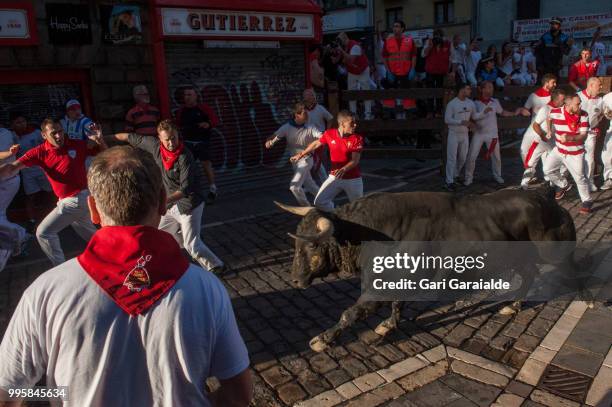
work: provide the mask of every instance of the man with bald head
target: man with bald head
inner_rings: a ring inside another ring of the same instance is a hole
[[[146,85],[138,85],[133,88],[133,96],[136,103],[128,112],[125,119],[126,123],[125,131],[129,133],[135,133],[144,136],[151,136],[156,137],[157,133],[156,126],[160,119],[160,112],[158,108],[150,104],[150,95]]]
[[[600,122],[604,118],[603,99],[599,95],[602,87],[601,80],[596,77],[590,77],[586,83],[586,88],[578,93],[581,103],[581,109],[587,112],[589,121],[589,129],[587,138],[584,143],[585,155],[585,175],[589,183],[590,192],[596,192],[598,189],[594,182],[594,175],[596,163],[595,158],[595,153],[597,140],[601,133],[598,127]]]
[[[333,115],[323,106],[317,103],[316,95],[313,89],[304,89],[303,96],[304,103],[308,112],[308,119],[306,124],[315,127],[318,131],[322,133],[331,126],[333,119]],[[312,177],[321,185],[327,178],[327,173],[322,163],[325,156],[325,151],[326,147],[322,146],[313,152],[313,166],[311,170]]]
[[[46,385],[52,387],[65,386],[69,388],[70,403],[77,406],[247,406],[251,400],[253,387],[247,350],[238,328],[227,291],[215,276],[188,262],[172,236],[156,228],[166,209],[166,194],[160,169],[150,153],[126,145],[105,150],[94,160],[88,172],[88,182],[91,192],[88,203],[91,219],[102,226],[81,255],[41,275],[24,293],[13,315],[0,346],[0,400],[8,400],[7,389],[33,387],[42,377],[46,377]],[[222,386],[215,392],[208,395],[204,388],[205,379],[215,376]]]

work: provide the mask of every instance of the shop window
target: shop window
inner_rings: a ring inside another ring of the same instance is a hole
[[[367,7],[367,0],[323,0],[324,11],[328,11],[340,9],[358,7]]]
[[[403,20],[403,8],[399,7],[399,8],[386,9],[386,24],[387,30],[391,31],[393,27],[394,22],[399,20]]]
[[[454,20],[454,1],[442,1],[434,3],[434,16],[435,24],[439,24],[452,23]]]

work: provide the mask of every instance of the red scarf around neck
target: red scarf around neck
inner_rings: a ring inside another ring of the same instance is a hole
[[[163,165],[166,171],[169,171],[173,166],[176,161],[179,157],[182,152],[185,144],[181,142],[178,148],[173,151],[167,150],[160,141],[160,152],[162,160]]]
[[[184,258],[178,245],[171,235],[154,227],[138,225],[139,226],[106,226],[96,232],[81,255],[76,259],[88,274],[111,298],[117,305],[130,315],[138,315],[144,313],[166,293],[179,280],[189,267],[189,262]]]
[[[552,108],[556,108],[558,106],[555,106],[555,105],[552,100],[550,101],[546,104],[552,107]]]
[[[580,118],[580,114],[573,114],[569,113],[565,107],[563,109],[564,117],[569,128],[573,133],[577,132],[579,125]]]
[[[481,97],[480,100],[483,104],[488,105],[491,100],[490,96],[489,98],[487,98]]]
[[[546,97],[551,96],[551,93],[547,90],[543,88],[539,88],[533,93],[539,97]]]

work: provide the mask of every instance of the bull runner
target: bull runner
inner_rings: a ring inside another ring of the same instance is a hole
[[[306,149],[290,158],[291,162],[297,162],[321,146],[326,144],[330,150],[331,164],[331,170],[330,175],[321,187],[314,201],[315,207],[325,211],[332,211],[334,207],[333,199],[341,192],[345,192],[350,202],[363,196],[363,183],[359,165],[363,144],[363,137],[354,132],[357,123],[354,114],[342,109],[337,116],[338,128],[330,129],[324,132],[320,139],[313,141]]]
[[[170,120],[164,120],[157,125],[158,138],[144,136],[133,133],[120,133],[106,137],[119,141],[127,142],[134,147],[144,150],[152,154],[162,173],[163,180],[167,193],[167,211],[159,223],[159,229],[171,233],[180,245],[205,269],[217,274],[223,271],[224,263],[205,245],[200,236],[204,205],[202,168],[196,162],[192,154],[179,137],[177,126]]]
[[[585,166],[586,176],[589,182],[589,187],[591,192],[596,192],[598,189],[594,182],[594,176],[596,164],[595,157],[595,153],[597,140],[600,135],[600,130],[598,126],[603,117],[603,99],[599,95],[602,86],[600,78],[592,77],[587,80],[586,88],[578,93],[581,101],[581,109],[587,112],[589,121],[589,129],[587,138],[584,145],[585,149]]]

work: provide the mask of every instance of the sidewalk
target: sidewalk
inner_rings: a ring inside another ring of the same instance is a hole
[[[412,303],[405,304],[399,329],[382,339],[373,330],[388,313],[385,309],[345,333],[326,351],[317,354],[308,347],[309,339],[335,323],[341,314],[360,294],[359,280],[332,276],[316,281],[306,290],[293,289],[289,274],[293,253],[293,243],[286,233],[294,231],[299,218],[275,209],[272,199],[293,203],[284,179],[276,189],[222,198],[206,210],[203,239],[233,270],[222,277],[232,299],[241,332],[249,350],[256,386],[254,406],[423,406],[487,406],[493,403],[503,406],[609,406],[612,389],[612,308],[608,305],[587,309],[586,304],[563,299],[526,306],[517,314],[506,316],[498,314],[501,304],[481,303],[458,309],[454,304]],[[436,170],[414,175],[416,170],[405,169],[415,162],[388,161],[364,169],[366,190],[408,191],[413,190],[441,190],[442,179]],[[595,212],[587,216],[578,216],[579,203],[574,188],[562,204],[574,215],[579,241],[612,240],[612,190],[595,194]],[[11,266],[0,274],[0,329],[2,333],[22,292],[46,266],[44,259]],[[485,193],[498,188],[490,179],[488,163],[479,163],[475,184],[459,193]],[[522,169],[517,159],[504,161],[504,177],[509,185],[518,184]],[[74,244],[69,249],[76,253],[80,247]]]

